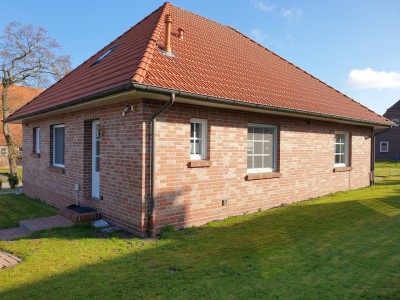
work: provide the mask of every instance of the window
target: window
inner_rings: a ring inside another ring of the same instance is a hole
[[[387,141],[381,141],[380,144],[380,152],[389,152],[389,142]]]
[[[207,140],[207,121],[202,119],[191,119],[190,142],[190,160],[203,160],[207,159],[206,151],[207,147],[206,148]]]
[[[120,45],[118,44],[115,45],[110,48],[96,60],[93,64],[94,65],[100,62],[101,61],[112,52]]]
[[[40,128],[38,127],[34,128],[33,129],[33,152],[39,154],[40,152]]]
[[[53,141],[52,139],[53,145],[53,165],[59,167],[64,167],[64,158],[65,138],[65,125],[56,125],[54,126],[53,127]]]
[[[22,147],[16,147],[16,155],[18,159],[21,159],[22,157],[22,149],[23,151]]]
[[[349,154],[349,148],[348,133],[344,132],[336,132],[335,135],[334,144],[335,158],[334,162],[334,166],[339,167],[348,166]]]
[[[249,173],[266,172],[271,172],[276,170],[276,134],[277,130],[276,126],[262,125],[250,124],[248,128],[247,165],[247,170]]]
[[[0,157],[7,157],[7,155],[8,151],[7,146],[0,146]]]

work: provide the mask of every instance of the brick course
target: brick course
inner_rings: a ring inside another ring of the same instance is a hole
[[[177,103],[157,118],[156,186],[156,212],[157,230],[170,223],[178,228],[203,224],[209,221],[307,199],[339,191],[361,187],[369,185],[371,128],[311,120],[182,104]],[[149,128],[149,117],[163,104],[149,100],[137,100],[55,117],[24,124],[23,162],[24,166],[24,191],[28,196],[37,197],[61,208],[75,202],[76,193],[73,189],[74,183],[80,183],[81,189],[79,194],[81,203],[98,209],[106,220],[143,237],[147,231],[148,214],[150,133]],[[252,177],[258,180],[248,180],[247,167],[247,128],[249,123],[276,125],[278,129],[277,174]],[[100,119],[102,134],[101,140],[100,189],[102,200],[91,200],[91,121]],[[190,118],[208,119],[207,162],[190,161],[189,154]],[[50,126],[65,123],[66,144],[64,173],[52,173],[49,164],[51,155],[50,146]],[[346,131],[351,133],[351,169],[334,172],[334,131]],[[41,127],[41,157],[32,157],[33,127]],[[122,118],[121,113],[127,104],[134,104],[136,109]],[[222,206],[222,200],[228,200]]]

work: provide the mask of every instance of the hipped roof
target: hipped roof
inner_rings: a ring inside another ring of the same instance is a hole
[[[80,99],[94,97],[101,93],[134,83],[181,91],[193,94],[233,100],[243,103],[259,104],[260,107],[281,108],[300,113],[309,112],[332,118],[355,120],[368,124],[392,125],[390,121],[336,90],[232,28],[220,24],[177,7],[167,2],[133,27],[101,50],[29,103],[10,116],[8,120],[17,120],[79,102]],[[165,33],[165,17],[168,13],[172,16],[172,49],[174,56],[163,55]],[[99,62],[94,63],[114,45],[118,45],[112,52]],[[177,32],[178,28],[184,29],[184,38],[179,40]]]

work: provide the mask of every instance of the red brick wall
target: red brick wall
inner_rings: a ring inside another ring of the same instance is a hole
[[[81,188],[80,195],[80,200],[82,204],[98,208],[106,219],[139,235],[143,235],[144,220],[142,218],[146,209],[145,196],[142,177],[142,167],[143,114],[141,101],[118,104],[104,108],[94,109],[29,123],[24,125],[23,167],[24,191],[29,197],[36,197],[60,207],[64,207],[75,203],[76,195],[74,184],[79,183]],[[101,139],[100,188],[101,200],[91,200],[91,121],[99,118],[103,135]],[[66,145],[64,173],[59,173],[60,169],[50,167],[51,155],[50,126],[65,123],[65,141]],[[33,127],[41,127],[41,150],[40,157],[34,156],[32,147]],[[121,114],[126,105],[132,103],[136,104],[136,112],[130,113],[122,118]]]
[[[9,168],[9,164],[8,157],[4,156],[6,157],[0,157],[0,168]],[[20,158],[17,158],[16,162],[17,164],[17,166],[22,166],[22,162]],[[6,147],[6,145],[3,146]]]
[[[293,118],[201,107],[179,104],[175,104],[158,118],[157,129],[156,192],[156,209],[157,229],[167,224],[182,227],[203,224],[209,221],[298,201],[342,190],[357,188],[369,185],[370,149],[370,128]],[[150,145],[149,120],[151,115],[162,104],[146,100],[135,102],[136,110],[125,117],[120,116],[125,105],[133,102],[119,104],[30,123],[24,126],[23,162],[24,166],[24,191],[28,196],[37,197],[60,207],[75,203],[74,183],[81,183],[80,196],[84,203],[98,208],[106,219],[139,235],[144,235],[147,229],[149,181],[149,153]],[[247,123],[277,125],[279,130],[279,166],[280,178],[246,181],[247,155]],[[203,168],[188,168],[189,152],[190,118],[203,118],[208,120],[208,156],[212,166]],[[101,140],[100,193],[104,199],[96,201],[88,199],[91,192],[91,167],[88,125],[93,119],[99,119],[103,133]],[[352,172],[333,173],[333,146],[335,130],[351,132],[352,139]],[[65,123],[66,145],[64,174],[55,173],[50,166],[50,125]],[[41,158],[32,156],[32,127],[41,127]],[[227,206],[220,205],[223,199],[228,201]]]
[[[215,109],[199,108],[187,105],[175,105],[158,119],[157,170],[156,184],[157,188],[157,215],[159,227],[172,223],[178,227],[196,225],[234,215],[270,208],[285,203],[290,203],[323,195],[338,191],[357,188],[369,185],[370,159],[370,129],[354,126],[302,119]],[[247,129],[249,123],[278,125],[280,156],[278,164],[281,177],[277,178],[249,181],[245,180],[247,165]],[[188,168],[189,150],[190,118],[203,118],[208,120],[208,156],[213,166],[204,168]],[[352,147],[351,157],[353,170],[349,172],[333,172],[334,152],[334,131],[347,131],[351,133]],[[228,204],[222,207],[222,199],[228,200]]]

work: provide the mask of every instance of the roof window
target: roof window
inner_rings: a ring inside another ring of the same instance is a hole
[[[101,61],[112,52],[119,46],[119,44],[115,44],[115,45],[111,47],[96,60],[93,64],[94,65],[100,62]]]

